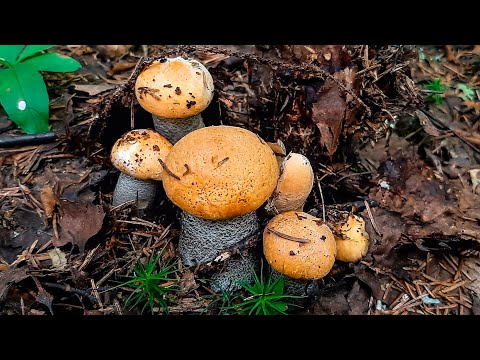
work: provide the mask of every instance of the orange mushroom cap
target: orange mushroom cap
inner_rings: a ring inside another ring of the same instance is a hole
[[[163,184],[166,194],[170,200],[186,212],[200,218],[215,220],[224,220],[243,215],[258,209],[268,198],[275,188],[279,171],[277,162],[274,154],[270,147],[257,135],[245,129],[231,126],[211,126],[192,131],[177,142],[165,160],[166,165],[169,171],[163,174]]]
[[[303,207],[313,187],[314,177],[313,170],[309,161],[305,156],[298,153],[291,153],[283,160],[280,170],[280,174],[276,188],[271,198],[272,204],[279,213],[293,210],[298,211],[303,211]]]
[[[140,105],[147,111],[160,118],[177,119],[182,119],[191,117],[200,113],[209,105],[213,97],[214,91],[214,85],[212,76],[204,65],[193,59],[185,59],[181,57],[162,59],[154,62],[141,72],[136,79],[135,88],[135,94]]]
[[[328,226],[324,224],[321,220],[304,212],[289,211],[277,215],[268,222],[263,233],[263,252],[266,259],[272,268],[290,278],[306,280],[323,278],[331,269],[335,261],[336,249],[336,245],[334,236]]]
[[[337,260],[348,262],[357,262],[363,258],[367,254],[369,245],[369,236],[365,229],[365,221],[360,217],[350,213],[345,224],[339,225],[336,230],[341,236],[335,236],[337,247]]]
[[[172,148],[174,146],[160,134],[150,129],[136,129],[126,133],[116,141],[111,150],[111,161],[113,165],[121,171],[139,180],[161,180],[163,168],[158,159],[164,160]]]

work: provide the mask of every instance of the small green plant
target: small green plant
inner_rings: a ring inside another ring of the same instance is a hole
[[[467,101],[468,100],[473,101],[475,98],[475,91],[468,86],[469,85],[462,83],[460,83],[456,85],[456,89],[460,91],[461,93],[459,96],[461,97],[463,101]]]
[[[254,280],[253,284],[244,281],[240,282],[241,287],[248,294],[236,296],[239,302],[229,308],[236,310],[236,313],[240,315],[287,315],[287,310],[289,306],[299,306],[285,300],[296,298],[303,298],[303,296],[290,295],[284,293],[284,279],[283,275],[274,280],[270,272],[268,279],[265,280],[263,272],[263,262],[262,264],[259,278],[253,270]]]
[[[54,45],[0,45],[0,103],[13,122],[26,133],[34,134],[48,131],[49,109],[49,97],[43,77],[40,71],[55,72],[71,72],[80,68],[81,64],[72,58],[55,53],[45,51]]]
[[[208,305],[201,313],[205,313],[209,311],[215,304],[218,308],[218,315],[228,315],[232,313],[232,302],[235,297],[232,292],[228,291],[218,293],[205,295],[202,297],[205,299],[211,299],[211,301]]]
[[[125,302],[125,306],[131,310],[137,306],[142,305],[141,312],[143,313],[148,306],[152,314],[157,306],[161,308],[166,313],[168,313],[168,307],[171,293],[177,290],[176,286],[177,279],[169,276],[177,271],[174,267],[175,263],[163,265],[159,262],[165,246],[158,253],[155,258],[153,252],[144,265],[139,261],[134,268],[134,275],[129,275],[125,276],[128,280],[112,288],[113,289],[120,287],[130,287],[134,290],[128,297]]]
[[[442,83],[440,79],[434,79],[436,80],[431,80],[426,84],[424,86],[426,90],[434,92],[434,93],[429,94],[426,99],[426,100],[435,104],[435,105],[439,105],[443,103],[443,99],[441,95],[446,89],[446,86]]]

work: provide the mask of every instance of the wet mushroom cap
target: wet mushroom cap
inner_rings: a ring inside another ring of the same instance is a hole
[[[280,174],[276,188],[272,198],[273,204],[279,213],[291,210],[301,210],[313,187],[314,177],[313,170],[309,161],[306,157],[298,153],[291,153],[283,160],[280,170]]]
[[[357,262],[363,258],[367,254],[369,245],[369,236],[365,229],[365,221],[357,215],[350,214],[345,223],[337,227],[337,232],[341,236],[335,236],[337,247],[337,255],[336,259],[345,262]]]
[[[166,194],[172,202],[188,213],[201,218],[213,220],[225,220],[246,214],[259,208],[268,198],[272,193],[276,185],[279,171],[277,162],[274,154],[270,147],[257,135],[247,130],[237,127],[223,125],[206,127],[191,132],[178,141],[172,149],[165,161],[168,170],[163,174],[163,184]]]
[[[154,62],[141,72],[136,79],[135,88],[135,94],[140,105],[147,111],[160,118],[177,119],[183,119],[191,117],[203,111],[210,103],[213,97],[214,91],[214,87],[213,78],[205,66],[196,60],[179,57],[163,59]]]
[[[136,129],[126,133],[116,141],[111,150],[111,163],[118,169],[124,173],[140,180],[161,180],[163,168],[158,159],[164,160],[172,148],[174,146],[161,135],[153,130],[149,129]]]
[[[334,264],[336,252],[336,245],[334,236],[328,226],[324,224],[321,220],[304,212],[289,211],[277,215],[268,222],[263,233],[263,252],[266,259],[272,268],[292,279],[305,280],[310,280],[322,278],[329,273]],[[309,242],[300,242],[290,239],[285,238],[285,235],[291,237],[302,240],[306,240]]]

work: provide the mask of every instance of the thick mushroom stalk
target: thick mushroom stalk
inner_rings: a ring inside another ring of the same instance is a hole
[[[275,216],[266,225],[263,235],[263,253],[270,266],[276,271],[286,276],[286,286],[299,295],[304,295],[308,293],[309,280],[319,280],[328,274],[334,265],[336,253],[336,244],[334,236],[329,227],[319,219],[304,212],[289,211]]]
[[[252,132],[241,128],[229,126],[210,126],[193,131],[177,142],[165,160],[166,167],[163,177],[163,184],[167,197],[184,211],[181,222],[182,227],[179,242],[179,250],[182,261],[187,266],[207,263],[214,260],[222,251],[238,243],[259,230],[259,223],[255,212],[268,199],[275,187],[279,169],[274,153],[264,141]],[[254,256],[245,256],[236,262],[226,266],[223,272],[217,275],[218,290],[234,289],[237,285],[235,279],[240,280],[245,276],[244,267],[253,267]]]
[[[136,205],[137,209],[142,210],[149,208],[154,201],[163,170],[162,164],[173,145],[168,142],[162,135],[150,129],[130,130],[116,141],[111,152],[111,160],[113,165],[121,171],[113,194],[112,205],[117,206],[126,203],[131,202]]]
[[[298,153],[290,152],[284,159],[281,164],[280,173],[275,191],[268,200],[266,207],[266,211],[272,215],[290,211],[302,211],[305,203],[313,187],[314,175],[312,167],[307,157]]]
[[[136,80],[135,91],[138,102],[144,109],[152,114],[155,130],[160,133],[169,141],[174,144],[184,136],[190,132],[205,126],[200,113],[210,104],[214,93],[214,85],[212,76],[203,64],[193,59],[185,59],[181,57],[162,59],[154,62],[141,72]]]

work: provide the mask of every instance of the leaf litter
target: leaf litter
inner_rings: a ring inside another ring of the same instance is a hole
[[[169,244],[164,260],[175,259],[179,228],[175,207],[160,195],[150,214],[139,214],[131,207],[111,208],[111,197],[118,173],[109,163],[109,150],[114,141],[133,124],[137,128],[152,126],[151,119],[135,101],[133,87],[137,74],[149,63],[163,56],[187,55],[197,58],[209,68],[214,79],[217,98],[203,114],[206,125],[226,124],[250,129],[269,142],[282,141],[288,150],[301,152],[310,159],[318,182],[305,206],[306,211],[321,217],[324,207],[327,222],[338,221],[357,210],[365,220],[371,243],[367,256],[358,264],[336,263],[330,274],[318,282],[320,291],[299,314],[478,314],[479,234],[479,207],[478,91],[479,81],[474,70],[480,55],[474,46],[443,47],[307,45],[204,46],[101,46],[72,45],[57,48],[87,64],[78,74],[53,74],[46,77],[47,85],[72,83],[75,93],[69,93],[57,86],[58,107],[52,116],[56,129],[68,129],[53,142],[36,146],[20,146],[0,149],[1,174],[0,281],[6,313],[55,314],[66,311],[93,314],[130,313],[120,305],[129,291],[107,290],[132,271],[138,260],[144,261],[168,240]],[[178,277],[181,290],[170,307],[171,314],[214,313],[220,308],[205,297],[210,293],[202,278],[202,269],[183,268],[179,263]],[[423,85],[439,77],[447,86],[440,105],[429,104]],[[21,306],[16,293],[29,287],[35,298],[25,296]],[[6,132],[13,137],[21,134],[14,129]]]

